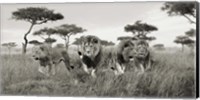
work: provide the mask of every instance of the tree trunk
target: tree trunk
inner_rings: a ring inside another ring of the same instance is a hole
[[[65,44],[66,50],[68,50],[69,42],[69,36],[67,39],[65,36]]]
[[[11,48],[8,48],[9,56],[11,56]]]
[[[182,44],[182,52],[184,52],[184,44]]]
[[[27,50],[26,47],[27,49],[28,42],[28,38],[27,40],[28,33],[29,35],[34,25],[33,23],[32,23],[29,29],[25,35],[24,33],[24,43],[22,43],[22,54],[26,54]]]

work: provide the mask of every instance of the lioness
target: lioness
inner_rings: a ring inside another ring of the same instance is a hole
[[[80,50],[78,52],[79,55],[81,60],[82,66],[84,71],[89,74],[93,77],[96,77],[95,73],[97,65],[98,65],[101,59],[101,54],[102,48],[100,39],[98,37],[90,35],[83,37],[82,41],[81,42]]]
[[[42,73],[48,77],[52,75],[55,75],[57,70],[56,66],[62,61],[64,62],[66,67],[67,67],[68,70],[70,70],[69,58],[68,54],[65,49],[60,49],[52,48],[47,45],[41,44],[43,45],[35,46],[32,50],[32,56],[35,60],[39,61],[40,66],[38,67],[38,71]]]

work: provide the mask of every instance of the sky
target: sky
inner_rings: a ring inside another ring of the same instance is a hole
[[[65,19],[52,22],[48,22],[44,24],[35,26],[28,37],[29,40],[35,40],[44,41],[40,37],[31,35],[33,32],[46,27],[53,28],[59,26],[63,24],[75,24],[87,30],[86,32],[79,34],[71,36],[70,43],[71,43],[77,38],[83,35],[95,35],[104,40],[111,41],[118,44],[117,37],[122,36],[131,36],[132,33],[124,31],[124,27],[128,24],[134,24],[136,20],[140,20],[143,22],[156,26],[158,29],[158,31],[155,31],[149,34],[149,36],[155,36],[156,40],[152,41],[149,45],[155,45],[153,44],[161,43],[165,45],[165,47],[171,47],[180,46],[173,42],[176,36],[182,35],[191,28],[195,28],[196,26],[189,23],[188,20],[180,16],[176,16],[172,17],[168,16],[166,12],[162,11],[160,8],[163,6],[164,2],[129,2],[125,3],[71,3],[49,4],[1,4],[1,43],[12,42],[16,42],[19,48],[24,41],[23,37],[30,27],[30,23],[23,21],[17,21],[11,18],[12,16],[12,12],[20,8],[33,7],[45,7],[51,10],[54,10],[57,14],[57,12],[61,13]],[[52,37],[57,39],[57,43],[65,43],[62,39],[57,36]]]

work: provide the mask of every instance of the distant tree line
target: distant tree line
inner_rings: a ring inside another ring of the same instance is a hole
[[[77,34],[82,33],[86,31],[87,30],[83,28],[74,24],[65,24],[52,28],[48,28],[46,27],[42,29],[38,30],[34,32],[33,33],[34,36],[39,36],[44,41],[32,40],[30,41],[27,37],[31,32],[32,31],[34,26],[36,25],[40,25],[51,21],[53,22],[55,21],[64,19],[64,16],[60,13],[55,13],[54,10],[50,10],[46,8],[42,7],[28,7],[26,8],[21,8],[16,11],[12,12],[12,18],[16,20],[21,20],[30,23],[30,26],[26,33],[24,33],[24,38],[23,36],[24,41],[22,44],[22,48],[23,54],[26,54],[27,45],[29,44],[38,45],[45,43],[49,44],[51,46],[54,42],[55,44],[56,40],[53,36],[53,35],[57,35],[58,36],[65,41],[64,46],[67,50],[69,45],[70,39],[70,37]],[[196,24],[196,3],[194,2],[166,2],[161,8],[161,10],[166,11],[169,16],[182,16],[188,20],[191,24]],[[133,24],[128,24],[124,27],[124,31],[132,33],[132,36],[122,36],[117,38],[117,40],[123,40],[130,39],[134,40],[141,39],[149,41],[152,41],[156,39],[154,36],[150,36],[148,35],[154,31],[158,31],[158,28],[155,26],[147,23],[140,20],[136,20]],[[196,31],[195,29],[191,29],[186,32],[185,31],[185,35],[177,36],[174,42],[182,45],[182,51],[184,51],[184,45],[186,45],[192,48],[196,47],[195,46],[195,41],[194,37],[196,36]],[[102,40],[101,39],[101,43],[104,45],[114,45],[114,43],[110,41]],[[80,44],[81,38],[80,36],[80,38],[76,38],[74,42],[71,44]],[[12,46],[5,45],[7,44],[2,44],[2,46],[12,48]],[[64,45],[59,44],[55,46],[61,47]],[[162,45],[158,45],[155,47],[162,47]]]

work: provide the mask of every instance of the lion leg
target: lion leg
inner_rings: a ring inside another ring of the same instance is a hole
[[[118,63],[116,63],[116,68],[118,72],[119,75],[124,73],[125,68],[126,67],[122,65],[122,66]]]
[[[52,66],[51,65],[47,65],[45,69],[47,70],[45,70],[45,74],[48,78],[49,77],[52,69]]]
[[[141,64],[139,65],[142,73],[144,73],[144,66]]]
[[[87,65],[86,65],[83,63],[82,62],[83,69],[88,75],[89,73],[89,69],[88,71]]]
[[[40,66],[39,66],[38,70],[40,73],[45,74],[45,72],[44,67]]]
[[[57,71],[57,66],[56,68],[57,64],[53,64],[52,69],[51,73],[52,71],[52,75],[55,75]]]
[[[151,68],[152,63],[151,60],[149,60],[146,67],[146,71],[150,70]]]
[[[95,78],[96,78],[95,70],[96,71],[95,69],[92,69],[91,74],[92,77]]]

